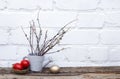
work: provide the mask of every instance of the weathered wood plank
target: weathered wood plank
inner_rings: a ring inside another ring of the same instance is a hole
[[[54,74],[50,73],[49,68],[47,68],[43,69],[43,72],[41,73],[36,73],[30,72],[27,74],[25,75],[32,76],[73,76],[80,75],[86,73],[120,73],[120,67],[118,66],[111,66],[109,67],[67,67],[61,68],[59,73],[58,74]],[[13,74],[13,71],[12,73],[11,68],[0,68],[0,74]]]
[[[75,76],[32,76],[20,75],[16,75],[10,74],[0,75],[0,79],[120,79],[120,74],[108,73],[110,74],[96,73],[88,73],[84,74]]]

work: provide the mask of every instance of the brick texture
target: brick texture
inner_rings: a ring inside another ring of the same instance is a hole
[[[7,11],[3,11],[5,12],[0,12],[0,23],[1,27],[16,27],[14,28],[18,27],[17,28],[21,26],[26,27],[30,26],[29,25],[29,20],[30,22],[33,18],[34,20],[35,15],[32,11],[31,13],[28,12],[21,12],[9,11],[11,12]]]
[[[104,44],[108,44],[115,45],[115,44],[119,45],[120,43],[119,39],[120,41],[120,35],[117,34],[120,34],[120,31],[118,30],[105,30],[101,32],[101,42]]]
[[[17,0],[19,1],[13,0],[7,0],[7,8],[12,9],[24,9],[28,10],[39,9],[39,8],[44,9],[52,9],[52,0],[34,0],[36,1],[32,0],[27,0],[26,2],[23,0]]]
[[[28,49],[29,49],[28,42],[25,37],[21,29],[21,25],[24,28],[26,33],[30,32],[29,31],[29,22],[34,19],[36,23],[36,21],[38,14],[39,9],[40,9],[39,18],[41,26],[43,30],[43,37],[46,30],[48,30],[48,40],[52,37],[57,33],[59,29],[69,22],[73,20],[75,20],[75,22],[74,22],[67,26],[67,27],[71,27],[71,28],[65,35],[61,41],[59,45],[58,45],[53,49],[50,52],[63,48],[68,48],[68,49],[55,53],[45,55],[45,59],[47,59],[52,58],[53,62],[48,65],[48,67],[54,64],[56,64],[62,67],[68,67],[73,66],[71,67],[88,66],[119,66],[120,64],[120,56],[119,58],[120,45],[120,0],[0,0],[0,48],[1,52],[0,57],[0,67],[11,67],[13,63],[18,62],[25,56],[27,56],[29,52]],[[41,41],[42,42],[44,38],[42,38]],[[37,26],[38,28],[38,24],[36,24]]]
[[[8,43],[9,35],[8,31],[6,30],[0,29],[0,34],[1,32],[0,38],[3,38],[1,39],[0,40],[0,44],[7,44]]]
[[[99,40],[99,33],[97,31],[93,30],[74,30],[70,31],[70,32],[66,34],[61,43],[64,44],[77,44],[75,45],[79,44],[77,45],[82,44],[88,45],[91,44],[97,44]],[[71,39],[68,39],[69,38]]]
[[[104,20],[105,18],[103,17],[105,17],[103,13],[101,13],[95,12],[97,13],[94,12],[92,13],[79,13],[78,18],[77,26],[79,27],[90,28],[102,28],[103,26]]]
[[[95,9],[97,6],[97,4],[99,0],[93,0],[89,2],[90,1],[84,0],[70,0],[72,1],[66,0],[55,0],[56,2],[56,7],[62,9],[76,10],[86,10]]]
[[[69,22],[76,19],[77,13],[76,12],[72,12],[60,11],[45,11],[47,12],[42,11],[41,13],[40,11],[40,17],[39,15],[41,25],[44,27],[62,27]],[[73,23],[69,25],[72,26],[74,26],[75,28],[76,22]],[[51,19],[52,17],[52,21]]]
[[[113,0],[115,1],[111,0],[101,0],[100,3],[99,7],[105,10],[113,10],[120,9],[120,4],[119,6],[120,2],[119,0]]]
[[[89,56],[91,61],[98,62],[103,62],[107,61],[108,57],[108,48],[106,47],[90,47],[89,50]],[[98,54],[99,52],[99,56]]]
[[[0,0],[0,8],[1,10],[6,8],[7,7],[7,3],[6,0]]]

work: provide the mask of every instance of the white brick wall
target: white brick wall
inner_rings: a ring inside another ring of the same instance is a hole
[[[113,47],[109,50],[108,59],[109,57],[109,61],[114,61],[119,62],[120,60],[120,56],[119,58],[120,55],[119,50],[120,52],[120,47],[118,46],[114,47]]]
[[[44,11],[40,12],[40,21],[42,26],[45,27],[59,27],[63,26],[68,23],[68,22],[73,20],[76,19],[77,13],[78,12],[61,11],[55,11],[57,10],[53,11]],[[75,26],[76,23],[74,21],[74,23],[69,26]],[[52,21],[51,19],[52,17]]]
[[[114,27],[112,26],[116,27],[119,27],[120,25],[120,21],[119,23],[120,19],[120,11],[116,11],[118,12],[105,12],[105,27]]]
[[[78,14],[78,18],[77,27],[88,28],[102,28],[103,26],[104,20],[105,18],[103,17],[105,17],[103,13],[99,12],[93,12],[89,13],[88,12],[84,13],[80,13]]]
[[[10,9],[24,9],[22,10],[26,9],[24,10],[36,9],[40,8],[45,9],[52,9],[52,4],[53,6],[52,2],[53,3],[52,1],[54,0],[25,0],[27,1],[21,0],[17,0],[19,1],[13,0],[6,0],[7,4],[7,8]]]
[[[17,28],[21,26],[25,26],[28,27],[30,19],[34,19],[35,15],[35,13],[33,12],[25,12],[11,11],[1,11],[0,14],[0,23],[1,27],[13,27],[16,28],[17,26]],[[12,29],[13,28],[11,28],[11,29]]]
[[[115,10],[120,9],[120,4],[119,6],[120,0],[113,0],[115,1],[111,0],[100,0],[100,2],[99,7],[105,10]]]
[[[105,47],[101,46],[103,47],[99,46],[100,47],[97,46],[95,47],[90,47],[89,50],[89,55],[90,61],[99,62],[104,62],[108,60],[108,47]],[[99,54],[98,55],[98,53],[99,53]]]
[[[67,33],[61,42],[63,44],[73,44],[77,45],[81,44],[88,45],[92,44],[93,45],[98,43],[99,41],[99,34],[97,30],[73,30],[75,29],[72,30],[68,33]],[[68,40],[68,38],[69,38],[69,39]]]
[[[7,44],[9,39],[9,31],[8,30],[0,29],[0,35],[1,33],[0,37],[1,39],[0,40],[0,44]]]
[[[5,0],[0,0],[0,8],[1,10],[6,8],[7,3],[6,2]]]
[[[72,1],[66,0],[55,0],[56,4],[56,7],[60,9],[64,9],[75,10],[87,10],[96,9],[97,7],[97,3],[98,5],[99,0],[90,0],[92,1],[84,0],[70,0]]]
[[[61,66],[65,66],[67,67],[72,66],[76,67],[81,66],[120,66],[120,0],[0,0],[0,53],[1,51],[0,58],[0,67],[11,67],[13,63],[20,61],[22,58],[28,54],[28,43],[20,27],[22,25],[26,32],[28,31],[29,21],[34,20],[36,20],[38,11],[38,9],[41,9],[39,16],[40,22],[42,27],[44,31],[48,29],[49,38],[55,34],[58,30],[59,29],[67,23],[72,20],[77,19],[74,23],[70,24],[69,27],[73,27],[71,29],[65,36],[59,45],[53,49],[53,51],[63,47],[69,47],[69,48],[65,50],[58,53],[51,54],[47,54],[46,57],[52,57],[54,61],[54,62],[49,65],[49,66],[53,64],[57,64]]]
[[[115,45],[119,45],[120,43],[120,30],[103,30],[101,33],[101,40],[102,44],[106,44]]]

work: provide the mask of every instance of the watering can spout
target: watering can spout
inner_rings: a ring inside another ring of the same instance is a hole
[[[42,65],[43,68],[47,66],[48,64],[52,62],[52,60],[47,60],[43,62],[43,67]]]

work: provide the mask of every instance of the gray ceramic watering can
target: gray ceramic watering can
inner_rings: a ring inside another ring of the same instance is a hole
[[[28,59],[30,62],[30,70],[34,72],[42,72],[42,69],[47,66],[50,62],[52,62],[52,60],[50,60],[50,58],[47,60],[46,61],[44,56],[39,56],[29,55],[26,57],[24,57],[24,59],[27,58],[28,58]]]

